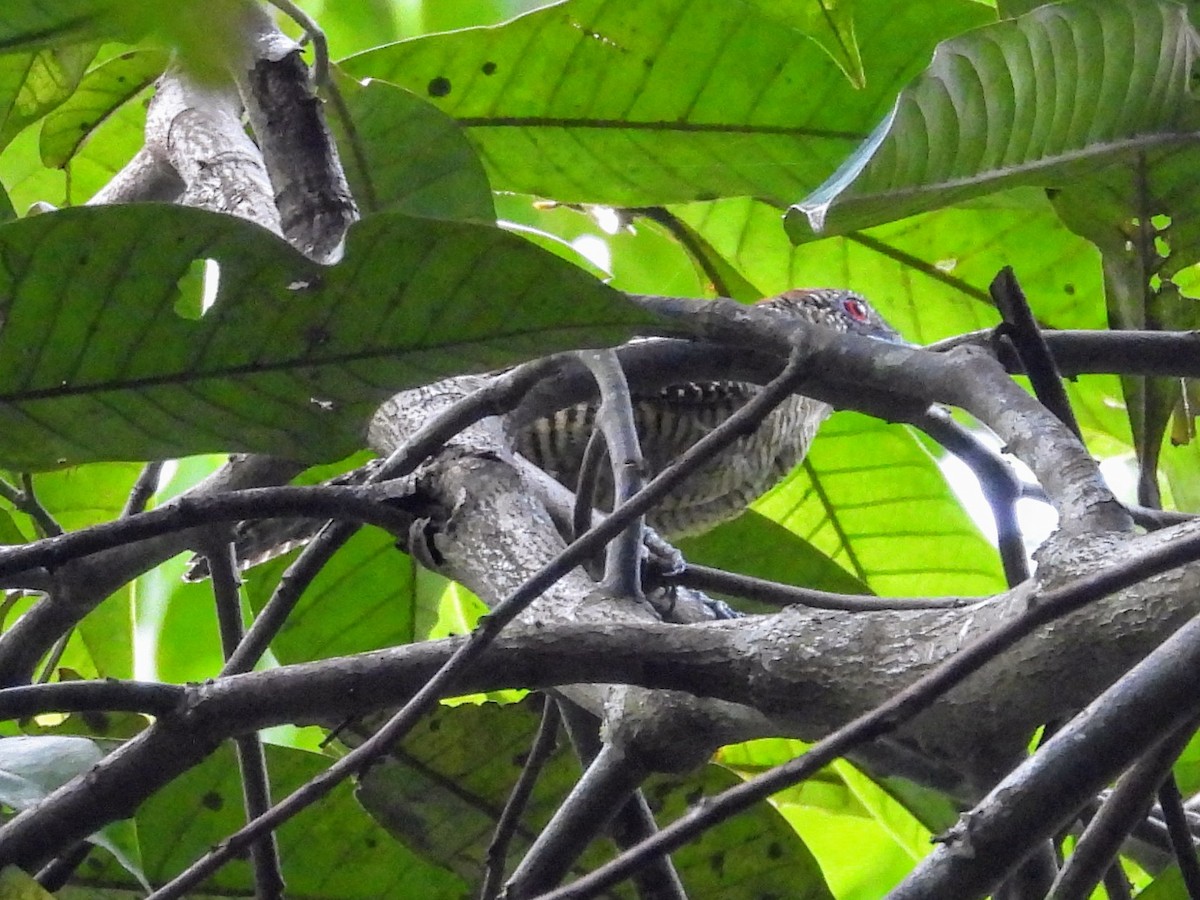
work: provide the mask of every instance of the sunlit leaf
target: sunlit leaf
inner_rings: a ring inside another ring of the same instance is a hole
[[[495,188],[576,201],[638,206],[716,196],[753,195],[783,205],[827,176],[891,102],[896,89],[921,68],[938,39],[991,19],[991,12],[979,4],[959,2],[914,6],[864,0],[853,7],[866,88],[855,90],[841,68],[809,34],[811,22],[790,5],[777,14],[773,4],[732,4],[719,0],[652,0],[634,5],[614,0],[570,0],[501,25],[402,41],[344,60],[343,66],[357,77],[371,76],[397,83],[439,105],[462,123],[479,149]]]
[[[156,51],[130,51],[104,63],[87,74],[70,97],[47,117],[41,132],[41,151],[45,165],[57,167],[65,165],[78,149],[115,110],[145,89],[160,75],[166,62],[166,55]]]
[[[71,97],[83,77],[96,49],[94,45],[76,45],[27,53],[0,55],[0,149],[6,146],[19,131],[47,114]]]
[[[858,414],[841,413],[825,424],[802,467],[775,489],[755,503],[753,508],[789,528],[882,595],[987,594],[1005,588],[997,554],[964,512],[933,458],[908,431]]]
[[[336,117],[330,118],[337,131],[346,172],[363,213],[396,209],[413,215],[484,221],[495,219],[490,188],[480,160],[456,122],[437,107],[399,87],[375,79],[363,84],[341,77],[338,84],[351,115],[354,130],[348,131]]]
[[[1020,18],[999,22],[941,44],[929,69],[907,87],[871,136],[826,183],[788,213],[788,228],[796,241],[811,238],[811,230],[842,233],[1017,185],[1055,185],[1113,164],[1128,164],[1139,152],[1166,160],[1193,143],[1200,110],[1192,94],[1191,73],[1199,42],[1182,4],[1133,0],[1075,0],[1041,7]],[[1194,172],[1195,166],[1181,161],[1176,168]],[[1111,178],[1129,177],[1112,169]]]

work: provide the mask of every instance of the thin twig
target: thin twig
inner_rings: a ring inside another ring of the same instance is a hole
[[[675,238],[708,279],[717,295],[724,297],[736,297],[739,292],[733,290],[702,245],[696,233],[665,207],[638,207],[625,210],[630,215],[641,216],[658,224]]]
[[[543,694],[542,719],[525,763],[497,821],[493,835],[486,852],[485,876],[480,896],[482,900],[494,900],[500,892],[509,847],[542,769],[556,748],[561,717],[557,701]]]
[[[976,436],[955,421],[947,411],[939,407],[932,407],[914,424],[969,467],[978,479],[993,515],[997,531],[997,543],[1007,583],[1012,587],[1030,578],[1029,564],[1023,536],[1016,510],[1016,502],[1026,495],[1025,485],[1008,463]]]
[[[52,677],[55,668],[61,659],[74,632],[73,627],[58,638],[48,653],[41,672],[34,681],[39,684],[48,683]]]
[[[570,354],[558,354],[532,360],[483,382],[475,389],[432,417],[427,423],[405,438],[403,443],[387,457],[375,474],[376,480],[387,480],[410,474],[423,461],[436,453],[454,436],[489,416],[502,415],[516,408],[532,388],[545,378],[555,373]]]
[[[132,488],[120,515],[123,518],[144,511],[149,501],[158,489],[160,476],[164,465],[161,461],[153,461],[146,464],[139,474]]]
[[[425,459],[433,455],[451,438],[486,417],[512,408],[531,384],[539,380],[557,364],[558,360],[551,357],[532,361],[490,380],[437,414],[379,464],[366,480],[365,484],[377,484],[409,475]],[[284,623],[307,586],[332,556],[357,531],[357,526],[349,523],[335,523],[326,527],[285,572],[271,597],[239,646],[227,662],[222,674],[250,671]]]
[[[313,71],[315,84],[325,86],[330,86],[330,63],[327,37],[317,22],[306,12],[290,0],[266,0],[270,5],[280,10],[302,28],[312,43],[314,52],[314,62]]]
[[[175,711],[187,696],[188,690],[185,686],[146,682],[107,680],[61,682],[37,685],[25,685],[0,689],[0,721],[17,719],[49,712],[66,713],[100,711],[143,713],[157,717],[166,716]]]
[[[232,542],[212,539],[206,551],[213,589],[223,654],[227,659],[241,641],[243,633],[239,576]],[[271,806],[269,778],[264,750],[258,733],[249,733],[235,737],[234,742],[243,791],[243,800],[247,821],[251,821],[264,813]],[[256,900],[281,900],[285,887],[275,831],[269,831],[260,836],[249,848],[255,883]]]
[[[557,885],[592,841],[633,796],[648,773],[636,756],[611,743],[605,743],[542,831],[506,885],[506,892],[512,897],[535,897]]]
[[[989,285],[990,293],[1005,321],[1006,334],[1012,341],[1023,368],[1030,380],[1036,397],[1052,412],[1082,441],[1082,435],[1053,357],[1043,337],[1032,311],[1011,267],[1005,266]]]
[[[592,525],[598,484],[603,462],[607,459],[607,449],[602,432],[598,429],[593,428],[583,452],[576,482],[575,499],[571,522],[572,527],[571,534],[572,540],[586,532]]]
[[[32,478],[29,473],[21,473],[22,488],[19,488],[0,478],[0,497],[9,501],[12,505],[32,518],[42,537],[61,535],[64,530],[43,506],[39,502],[34,491]]]
[[[386,494],[370,487],[284,487],[254,488],[201,497],[181,497],[171,503],[140,514],[25,544],[0,549],[0,577],[39,567],[53,568],[75,559],[136,541],[201,525],[258,518],[301,517],[330,517],[364,522],[401,534],[406,533],[410,518],[381,499]]]
[[[1087,826],[1055,882],[1049,896],[1057,900],[1085,900],[1102,880],[1110,867],[1118,865],[1117,856],[1124,841],[1136,825],[1146,817],[1157,791],[1190,738],[1195,724],[1191,722],[1187,727],[1178,729],[1128,770],[1118,781],[1114,789]]]
[[[1108,900],[1133,900],[1132,886],[1128,877],[1118,861],[1107,869],[1104,875],[1103,884],[1108,895]]]
[[[68,850],[48,863],[35,876],[35,880],[45,891],[53,893],[65,887],[80,865],[86,860],[94,845],[88,841],[80,841]]]
[[[581,351],[581,358],[596,379],[602,401],[596,415],[595,430],[603,435],[609,461],[613,488],[613,507],[618,506],[640,491],[644,485],[645,462],[641,453],[628,385],[615,352],[611,350]],[[642,540],[644,517],[636,517],[606,549],[605,568],[601,588],[612,595],[642,599],[641,574]]]
[[[1173,773],[1169,773],[1158,792],[1159,802],[1178,865],[1190,900],[1200,900],[1200,861],[1198,861],[1194,838],[1190,829],[1178,784]]]
[[[812,608],[862,612],[890,610],[934,609],[964,608],[983,602],[985,598],[973,597],[914,597],[892,598],[829,592],[785,584],[695,564],[687,563],[682,571],[663,577],[665,582],[707,591],[714,591],[741,597],[781,607],[796,604]]]
[[[620,850],[626,850],[657,833],[658,826],[642,791],[639,787],[617,813],[609,827],[609,833]],[[601,750],[600,719],[580,706],[561,697],[558,702],[566,731],[579,760],[588,767]],[[670,856],[664,856],[635,873],[634,880],[639,897],[649,900],[687,900],[687,896],[674,864]]]
[[[251,671],[285,623],[305,590],[337,550],[341,548],[358,529],[358,524],[349,522],[329,522],[313,541],[308,544],[282,575],[271,596],[261,610],[250,628],[230,654],[221,671],[222,676]]]

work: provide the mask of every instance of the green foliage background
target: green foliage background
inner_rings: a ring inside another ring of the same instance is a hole
[[[182,457],[159,501],[203,477],[220,459],[196,454],[235,449],[288,454],[330,464],[362,445],[358,428],[370,403],[392,390],[587,343],[617,343],[647,323],[613,291],[752,299],[795,286],[849,286],[863,293],[912,341],[924,343],[997,324],[986,286],[1003,265],[1013,265],[1040,321],[1049,328],[1194,328],[1198,249],[1194,77],[1198,40],[1187,6],[1161,0],[1073,0],[1048,8],[957,0],[897,4],[894,0],[616,0],[302,3],[326,29],[355,128],[333,121],[361,211],[343,266],[324,274],[251,225],[177,208],[87,209],[14,220],[35,202],[81,205],[141,148],[146,99],[171,47],[196,64],[219,62],[223,5],[82,0],[56,6],[8,0],[0,19],[0,349],[0,466],[33,471],[40,500],[69,529],[116,516],[142,459]],[[935,453],[907,429],[843,412],[827,425],[805,465],[745,517],[685,548],[692,558],[794,582],[899,595],[988,593],[1004,587],[996,554],[945,479]],[[870,900],[901,878],[949,815],[940,799],[897,785],[880,786],[842,764],[755,814],[760,834],[785,834],[785,844],[725,835],[686,870],[696,896],[758,896],[786,870],[790,895]],[[284,664],[466,630],[479,610],[474,600],[363,534],[326,571],[272,649]],[[138,580],[84,620],[53,675],[203,680],[221,667],[208,588],[180,583],[178,559]],[[467,870],[433,852],[401,846],[345,796],[308,815],[345,850],[338,860],[288,854],[289,889],[308,897],[458,896]],[[1091,450],[1119,474],[1146,459],[1169,503],[1199,509],[1197,445],[1163,441],[1181,386],[1087,376],[1069,388]],[[168,874],[233,826],[237,786],[215,759],[139,812],[124,865],[96,852],[80,875],[119,894]],[[273,731],[281,788],[325,763],[311,730]],[[769,741],[723,750],[719,763],[752,773],[798,752],[793,742]],[[126,735],[136,721],[9,723],[7,731]],[[501,802],[513,772],[501,765],[470,784],[474,815]],[[491,707],[441,714],[442,738],[470,745]],[[475,769],[448,761],[444,744],[414,740],[413,756],[450,783]],[[221,290],[211,313],[194,318],[204,259],[220,264]],[[11,505],[0,505],[0,539],[32,540],[37,526]],[[252,573],[245,592],[249,609],[260,605],[280,571],[278,564]],[[469,814],[432,793],[420,814],[454,824]],[[223,890],[246,891],[249,869],[237,863],[220,876]],[[732,875],[716,860],[735,852],[757,862]],[[669,809],[694,785],[676,784],[657,797]],[[532,722],[515,706],[506,726],[527,735]],[[332,879],[336,867],[354,866],[355,879]],[[1176,896],[1163,878],[1152,896]],[[483,837],[459,849],[472,858]]]

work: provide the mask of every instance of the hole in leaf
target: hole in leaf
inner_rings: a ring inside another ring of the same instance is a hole
[[[215,259],[194,260],[177,283],[178,295],[172,309],[182,318],[197,321],[210,309],[217,299],[220,283],[220,265]]]

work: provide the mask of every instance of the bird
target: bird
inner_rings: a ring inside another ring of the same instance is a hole
[[[768,414],[754,432],[739,437],[704,464],[646,515],[646,523],[667,541],[701,534],[737,516],[802,461],[815,435],[832,410],[828,403],[793,394]],[[737,380],[685,381],[648,392],[631,394],[635,423],[647,476],[652,478],[756,395],[761,386]],[[512,435],[516,451],[570,489],[575,489],[585,450],[595,425],[598,402],[594,400],[569,406],[520,428]],[[889,342],[901,342],[900,336],[862,295],[850,290],[828,288],[792,289],[756,302],[759,308],[841,333],[861,335]],[[258,523],[243,523],[234,539],[238,558],[243,567],[263,562],[313,536],[323,523],[310,520],[270,520]],[[612,476],[603,466],[595,497],[597,507],[607,512],[612,502]],[[374,465],[339,476],[333,484],[363,484]],[[206,560],[197,556],[184,578],[196,580],[207,575]]]
[[[740,437],[697,469],[688,479],[646,515],[646,523],[667,541],[702,534],[735,517],[802,461],[818,429],[833,410],[825,402],[793,394],[766,416],[757,431]],[[632,395],[634,419],[648,478],[656,475],[758,393],[760,386],[749,382],[718,380],[677,383],[653,392]],[[598,408],[595,401],[576,404],[530,424],[515,435],[517,451],[566,486],[574,489]],[[852,333],[896,343],[901,337],[859,293],[841,289],[793,289],[757,302],[757,307],[842,333]],[[597,486],[597,506],[606,511],[612,507],[612,476],[604,468]]]

